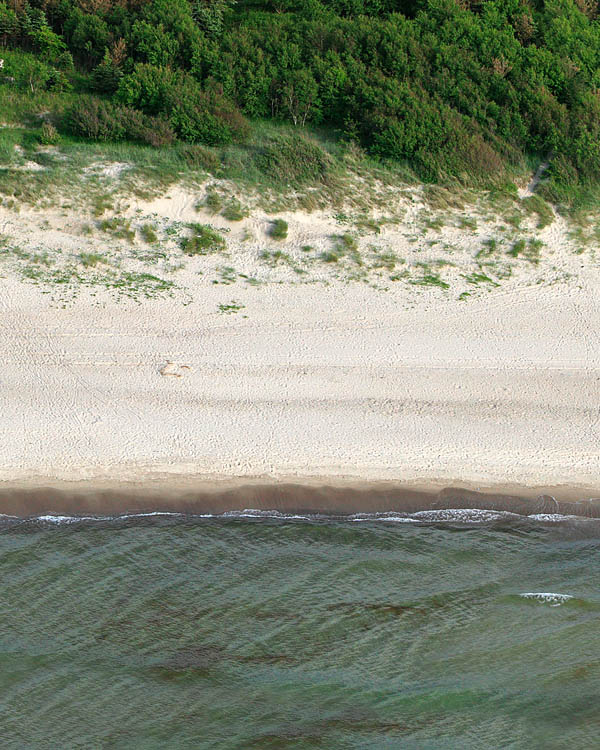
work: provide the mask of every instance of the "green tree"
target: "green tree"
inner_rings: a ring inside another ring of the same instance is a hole
[[[193,16],[200,29],[205,32],[208,36],[218,36],[222,33],[225,13],[235,4],[236,0],[196,0],[193,4]]]
[[[174,64],[179,56],[180,46],[178,41],[173,35],[166,31],[162,23],[157,25],[141,20],[134,23],[132,30],[132,46],[138,59],[156,66],[168,66]]]
[[[283,109],[287,112],[295,126],[304,126],[308,119],[317,119],[320,112],[319,97],[318,99],[319,90],[316,80],[310,71],[301,69],[291,72],[287,75],[282,88],[281,97]]]
[[[107,48],[104,55],[102,62],[93,70],[91,83],[94,90],[100,93],[107,93],[112,94],[117,90],[123,74],[119,67],[116,65]]]
[[[96,15],[87,15],[75,8],[69,15],[65,23],[65,36],[71,50],[84,65],[91,67],[96,65],[102,60],[105,50],[110,44],[112,40],[112,35],[105,20]]]
[[[180,71],[143,64],[137,64],[131,74],[124,76],[120,83],[116,96],[120,102],[149,114],[164,114],[169,120],[173,129],[183,140],[210,144],[225,143],[244,139],[248,133],[248,125],[236,106],[225,96],[219,86],[213,84],[203,89],[197,81],[188,74]]]
[[[2,42],[2,46],[6,46],[9,40],[13,40],[19,33],[19,21],[17,15],[13,9],[7,6],[6,2],[0,2],[0,38]]]

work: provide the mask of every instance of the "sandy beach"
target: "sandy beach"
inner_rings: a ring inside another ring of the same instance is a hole
[[[218,316],[213,312],[219,291],[185,307],[168,300],[93,305],[81,300],[66,309],[56,309],[36,289],[5,278],[1,303],[0,346],[3,351],[0,474],[3,480],[46,479],[77,480],[104,477],[135,479],[154,473],[208,477],[325,477],[361,480],[460,481],[485,484],[592,485],[600,478],[599,438],[600,354],[597,343],[600,309],[594,289],[533,289],[514,294],[494,293],[466,305],[443,300],[425,309],[403,310],[394,299],[359,287],[328,289],[272,287],[235,293],[245,303],[248,318]]]
[[[267,269],[272,276],[258,284],[211,282],[204,257],[176,272],[186,293],[160,297],[117,298],[84,285],[74,297],[61,299],[42,282],[36,283],[4,265],[0,299],[1,401],[0,478],[6,487],[18,483],[53,486],[58,483],[172,481],[391,482],[438,488],[458,483],[473,489],[501,487],[543,488],[570,487],[587,496],[600,486],[600,350],[598,346],[600,270],[593,255],[578,256],[568,247],[562,218],[541,233],[549,250],[538,267],[515,261],[511,280],[465,297],[445,290],[353,282],[345,278],[316,278],[308,283],[292,283],[289,269]],[[104,249],[100,238],[81,239],[73,212],[70,218],[34,211],[17,216],[1,208],[4,232],[33,246]],[[291,236],[285,250],[300,256],[302,243],[324,244],[335,225],[319,216],[289,214]],[[256,275],[260,256],[239,238],[252,229],[259,241],[265,218],[254,215],[229,231],[230,257]],[[143,207],[144,212],[184,221],[196,217],[193,196],[181,192]],[[410,213],[403,225],[383,230],[380,242],[412,252],[402,230],[415,231]],[[456,249],[471,263],[473,251],[463,230],[452,229]],[[460,281],[462,260],[455,258],[450,271]]]

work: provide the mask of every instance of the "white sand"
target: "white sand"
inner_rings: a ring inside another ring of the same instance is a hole
[[[211,477],[321,477],[372,480],[466,482],[475,484],[600,485],[600,301],[600,273],[596,262],[569,256],[570,270],[583,269],[569,281],[545,286],[515,281],[464,302],[436,290],[413,293],[406,287],[383,291],[361,283],[232,285],[212,285],[191,266],[185,272],[186,296],[135,301],[103,297],[100,304],[86,291],[63,307],[43,291],[6,270],[0,280],[0,479],[13,482],[33,478],[62,480],[138,478],[166,473]],[[52,243],[57,231],[35,229],[35,241]],[[218,313],[218,305],[234,301],[242,308],[235,315]],[[558,222],[544,232],[551,238]]]
[[[248,318],[218,316],[214,310],[220,290],[187,307],[160,300],[95,307],[81,302],[67,309],[52,308],[35,288],[4,280],[0,309],[0,345],[1,349],[0,478],[14,480],[38,475],[66,479],[99,476],[135,476],[146,471],[236,476],[325,476],[369,479],[450,480],[536,484],[592,483],[600,479],[600,355],[597,343],[600,314],[597,293],[590,287],[567,294],[555,287],[519,295],[495,293],[467,305],[442,301],[426,310],[401,310],[394,299],[360,287],[339,289],[270,287],[236,292],[246,306]],[[167,363],[178,377],[165,377]]]

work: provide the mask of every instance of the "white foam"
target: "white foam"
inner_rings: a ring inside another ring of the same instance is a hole
[[[136,513],[120,515],[111,517],[106,517],[111,520],[118,519],[140,518],[147,517],[163,516],[170,517],[182,517],[186,515],[178,512],[168,512],[156,511],[154,512]]]
[[[510,518],[518,518],[517,514],[501,511],[491,511],[473,508],[475,509],[448,509],[442,510],[420,511],[413,514],[418,519],[434,521],[451,521],[483,523],[498,520]]]
[[[53,524],[70,524],[84,521],[91,522],[106,522],[141,518],[162,517],[208,519],[267,519],[312,521],[331,520],[358,522],[376,522],[405,524],[442,523],[455,523],[484,524],[499,520],[522,519],[547,523],[556,523],[575,520],[580,522],[598,519],[570,515],[552,514],[533,514],[525,516],[506,511],[497,511],[472,508],[439,509],[418,511],[411,513],[388,512],[376,513],[359,513],[347,516],[330,516],[323,514],[286,514],[274,509],[268,510],[247,508],[242,510],[232,510],[221,513],[189,514],[179,512],[161,511],[143,512],[106,516],[72,516],[49,513],[30,519]],[[18,517],[0,514],[0,518],[11,520],[22,520]]]
[[[371,522],[375,521],[382,522],[405,523],[419,523],[418,519],[408,516],[391,515],[381,516],[374,516],[366,514],[361,516],[356,516],[349,518],[353,522]]]
[[[181,513],[155,511],[157,512],[136,513],[111,516],[70,516],[50,514],[37,516],[31,519],[38,521],[57,524],[70,524],[84,521],[97,522],[104,522],[137,518],[164,516],[171,516],[182,517],[185,515]]]
[[[592,519],[587,519],[577,516],[573,515],[551,514],[546,514],[543,513],[539,514],[532,514],[526,517],[532,520],[547,522],[560,522],[576,520],[594,520]]]
[[[34,520],[50,523],[61,524],[74,523],[82,521],[88,521],[105,520],[98,517],[71,516],[49,515],[41,515],[34,518]]]
[[[519,595],[523,598],[532,599],[540,602],[549,604],[550,606],[557,607],[574,597],[570,595],[548,592],[526,592]]]
[[[216,514],[211,517],[220,518],[218,517],[229,518],[271,518],[305,520],[310,520],[311,517],[303,515],[284,514],[279,511],[275,510],[247,509],[239,511],[228,511],[220,515]]]
[[[178,512],[158,511],[123,514],[111,516],[70,516],[54,514],[47,514],[34,517],[29,520],[58,524],[70,524],[84,521],[95,522],[103,522],[125,520],[138,518],[163,517],[217,519],[222,518],[275,518],[287,520],[311,520],[311,516],[301,515],[287,515],[275,510],[246,509],[241,511],[228,511],[221,514],[186,514]],[[5,517],[20,520],[14,516],[5,516]]]
[[[501,511],[491,511],[479,509],[438,509],[419,511],[408,514],[357,514],[349,519],[355,522],[370,522],[419,523],[429,522],[433,523],[446,522],[479,523],[487,523],[493,521],[510,518],[520,518],[517,514]]]

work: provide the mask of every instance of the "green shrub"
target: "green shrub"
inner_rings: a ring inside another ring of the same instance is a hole
[[[149,244],[153,244],[158,241],[158,237],[156,231],[156,227],[150,224],[144,224],[140,229],[140,233],[144,241]]]
[[[269,234],[273,239],[279,240],[283,240],[287,238],[288,234],[288,225],[286,221],[281,219],[277,219],[272,222],[270,229]]]
[[[177,85],[178,76],[176,72],[170,69],[142,63],[135,65],[132,72],[121,79],[115,97],[117,101],[126,106],[138,109],[150,115],[155,115],[168,109],[172,101],[171,92]]]
[[[13,9],[8,7],[6,3],[3,1],[0,5],[0,35],[2,40],[2,44],[5,48],[9,40],[14,41],[18,37],[20,30],[20,24],[18,15]]]
[[[547,156],[551,164],[536,193],[554,203],[580,208],[595,206],[600,180],[600,27],[596,0],[309,0],[17,0],[0,0],[0,43],[5,64],[0,76],[4,95],[13,87],[32,95],[30,113],[61,102],[36,96],[75,85],[78,93],[92,88],[105,95],[115,91],[115,103],[152,117],[161,116],[180,139],[191,143],[226,144],[243,140],[249,131],[245,117],[292,121],[300,129],[309,121],[323,126],[322,136],[342,134],[355,153],[358,143],[381,163],[382,172],[435,181],[489,184],[524,174],[530,155]],[[225,152],[223,157],[245,169],[255,155],[264,176],[286,187],[328,181],[332,166],[325,152],[299,132],[293,137],[275,138],[245,154]],[[143,142],[165,142],[167,126],[144,129]],[[313,191],[296,198],[310,209],[320,204]],[[345,160],[348,167],[360,173],[366,163],[363,157]],[[34,55],[10,50],[18,45],[33,51]]]
[[[249,133],[249,125],[237,108],[218,91],[202,91],[198,90],[185,90],[178,92],[173,92],[177,102],[169,114],[169,120],[174,130],[182,140],[190,142],[200,142],[209,145],[225,144],[245,140]]]
[[[198,224],[191,224],[192,236],[182,240],[181,245],[183,252],[188,255],[205,255],[224,251],[226,248],[226,243],[224,239],[218,232],[208,225]]]
[[[0,74],[0,81],[11,83],[18,88],[33,94],[43,91],[62,91],[70,89],[70,83],[64,71],[30,54],[17,51],[3,50],[1,55],[4,60],[4,65]]]
[[[123,113],[123,119],[127,129],[128,139],[140,142],[158,148],[172,144],[175,140],[175,135],[168,121],[163,116],[153,117],[140,117],[140,113],[138,113],[133,110]]]
[[[248,216],[249,212],[247,208],[243,207],[237,199],[232,199],[224,208],[221,215],[227,220],[233,222],[241,221]]]
[[[201,170],[210,173],[215,173],[220,165],[220,162],[217,154],[206,147],[199,144],[183,144],[180,152],[187,166],[192,169]]]
[[[39,137],[39,142],[43,145],[56,145],[60,140],[60,135],[55,126],[51,122],[45,121],[41,127],[41,131]]]
[[[156,117],[147,117],[141,112],[93,97],[80,97],[65,114],[64,123],[65,129],[72,134],[98,141],[115,141],[130,140],[139,141],[157,147],[172,143],[174,136],[170,127],[164,119]]]
[[[329,154],[317,144],[305,137],[298,135],[275,137],[260,149],[256,157],[257,166],[266,175],[277,182],[293,185],[299,185],[322,182],[333,165],[333,161]]]
[[[243,141],[249,133],[248,123],[234,104],[226,97],[217,85],[202,89],[195,79],[183,72],[146,64],[137,64],[132,72],[121,80],[116,95],[117,100],[126,106],[137,108],[150,115],[162,114],[167,117],[173,129],[182,140],[193,143],[198,142],[211,145]]]
[[[126,138],[127,133],[123,124],[119,109],[107,102],[91,97],[81,97],[65,114],[65,128],[74,135],[100,141],[122,140]]]

